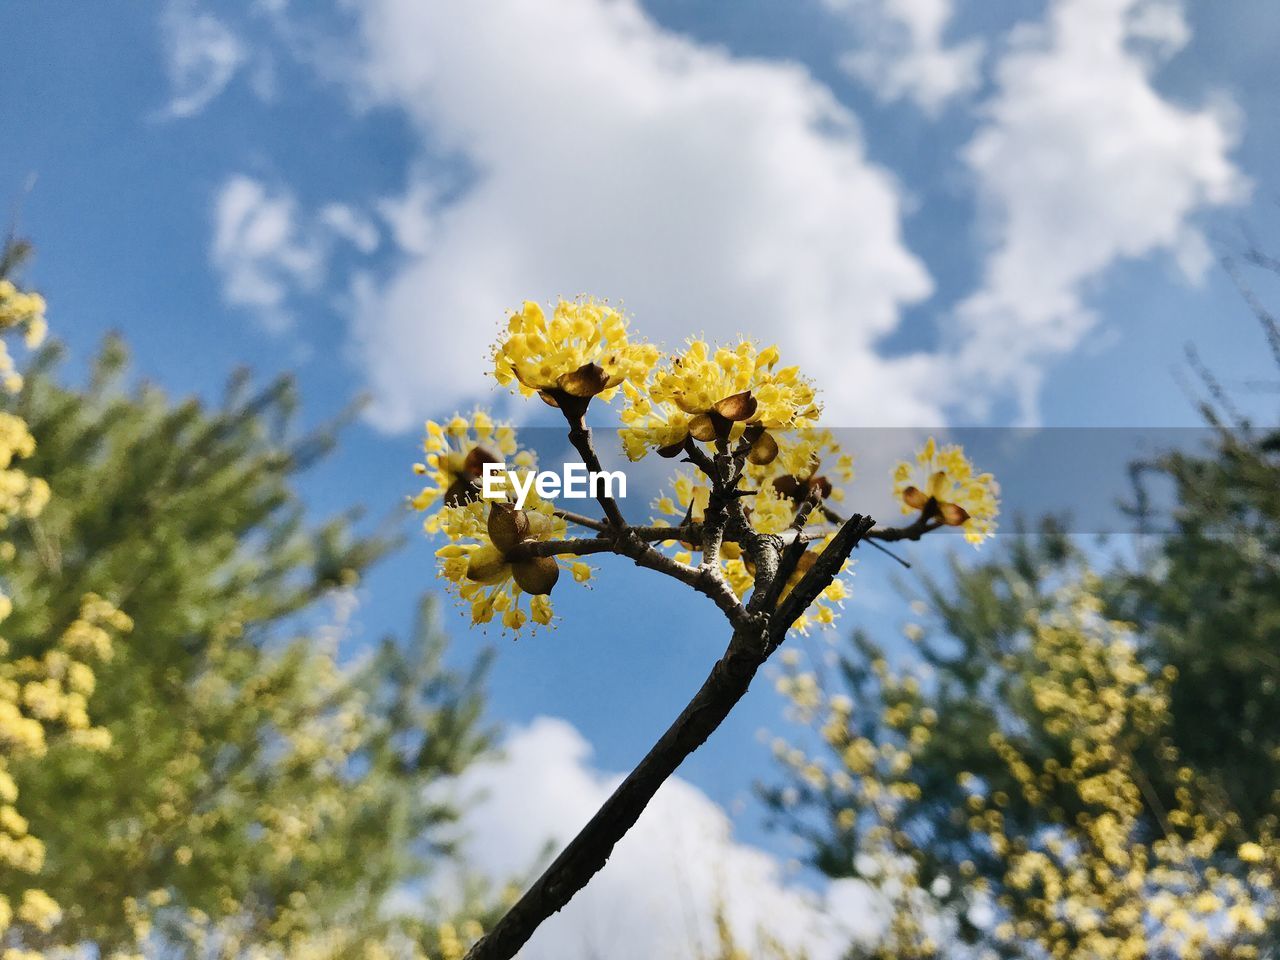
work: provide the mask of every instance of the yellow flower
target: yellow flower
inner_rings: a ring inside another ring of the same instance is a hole
[[[533,545],[565,538],[566,522],[555,515],[549,503],[540,499],[532,491],[525,509],[519,510],[506,502],[471,501],[460,505],[443,507],[440,512],[440,532],[452,542],[437,550],[440,576],[451,584],[470,611],[473,623],[489,623],[498,613],[505,628],[518,631],[531,618],[536,625],[549,625],[553,614],[549,595],[558,582],[561,565],[567,566],[579,584],[590,578],[590,568],[571,555],[541,556],[533,554]],[[520,607],[523,596],[530,595],[528,614]]]
[[[1240,860],[1247,863],[1261,863],[1265,857],[1265,849],[1259,844],[1251,840],[1240,845],[1237,851],[1237,854]]]
[[[537,393],[554,406],[572,397],[585,401],[597,395],[607,403],[625,381],[644,383],[659,354],[655,346],[628,340],[627,321],[617,310],[594,298],[582,297],[572,301],[559,300],[549,321],[538,303],[528,301],[508,319],[507,333],[494,348],[494,374],[500,385],[514,384],[525,397]]]
[[[44,314],[46,305],[43,297],[36,293],[19,290],[11,280],[0,279],[0,330],[22,329],[27,347],[34,348],[40,345],[46,335],[47,325]],[[13,360],[5,344],[0,343],[0,384],[10,392],[16,392],[22,388],[22,377],[16,373]]]
[[[425,426],[424,463],[415,464],[415,473],[425,477],[426,484],[410,504],[417,510],[424,511],[440,505],[455,506],[480,497],[484,464],[509,462],[517,466],[528,468],[534,465],[532,453],[518,450],[515,430],[508,424],[494,422],[484,410],[476,409],[468,416],[456,415],[446,422],[427,421]],[[424,523],[426,530],[433,533],[439,530],[439,516],[432,514]]]
[[[62,912],[58,904],[46,892],[36,889],[28,889],[23,892],[21,902],[17,912],[18,918],[47,934],[61,918]]]
[[[766,432],[772,429],[811,427],[820,413],[814,388],[795,366],[774,370],[779,358],[776,346],[760,350],[750,341],[741,341],[732,349],[720,347],[713,352],[705,341],[691,340],[686,349],[655,374],[649,392],[627,388],[628,407],[623,411],[622,441],[627,455],[635,461],[654,448],[667,457],[675,454],[688,437],[705,442],[735,442],[754,426],[750,458],[761,465],[771,461],[778,455],[778,443]]]
[[[893,474],[895,496],[901,500],[903,514],[919,511],[928,519],[936,519],[945,525],[962,527],[967,541],[977,545],[993,534],[999,509],[999,486],[990,473],[977,474],[960,446],[950,445],[939,448],[931,436],[916,456],[914,464],[904,461],[898,463]]]

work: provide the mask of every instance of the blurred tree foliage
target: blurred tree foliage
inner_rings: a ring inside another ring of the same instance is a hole
[[[1258,427],[1235,410],[1225,388],[1190,354],[1204,387],[1205,443],[1133,465],[1136,549],[1096,574],[1061,522],[1045,519],[1035,534],[1008,538],[997,555],[980,565],[955,560],[944,578],[924,578],[915,607],[920,622],[907,625],[915,662],[927,665],[915,693],[885,681],[886,648],[861,632],[841,654],[834,676],[820,677],[819,701],[841,696],[851,703],[850,734],[876,744],[886,741],[908,700],[929,716],[934,734],[913,746],[910,780],[920,788],[896,814],[902,849],[920,861],[919,884],[948,891],[939,901],[955,906],[977,878],[998,879],[1008,867],[966,812],[968,776],[1009,800],[999,810],[1008,836],[1037,837],[1054,822],[1085,822],[1097,813],[1071,786],[1059,784],[1045,801],[1028,803],[1012,770],[992,744],[1010,738],[1031,770],[1069,754],[1069,739],[1050,731],[1033,692],[1046,667],[1035,655],[1028,624],[1053,612],[1064,587],[1087,580],[1106,617],[1132,624],[1139,659],[1146,669],[1170,678],[1167,716],[1155,735],[1135,747],[1133,779],[1139,784],[1148,838],[1159,836],[1188,781],[1187,768],[1215,799],[1211,809],[1245,836],[1275,835],[1280,804],[1280,430]],[[830,877],[858,876],[857,859],[872,821],[850,813],[847,793],[794,759],[809,754],[778,743],[785,782],[761,790],[779,820],[806,838],[812,861]],[[1246,291],[1279,369],[1280,326]],[[976,940],[979,933],[960,910],[959,931]]]
[[[95,753],[56,739],[42,756],[15,756],[10,764],[30,831],[46,847],[39,885],[61,908],[60,921],[48,930],[10,930],[5,945],[34,949],[90,942],[101,956],[254,957],[417,956],[449,947],[457,932],[430,924],[422,908],[397,910],[394,903],[422,904],[422,880],[449,855],[458,811],[438,787],[488,748],[481,687],[484,662],[461,674],[442,664],[445,646],[428,601],[420,608],[417,633],[407,642],[386,641],[353,664],[338,661],[337,643],[361,573],[394,544],[385,536],[356,534],[353,514],[316,525],[307,520],[295,489],[298,474],[333,447],[338,423],[299,436],[293,426],[295,387],[285,378],[255,392],[246,374],[237,375],[220,405],[172,401],[154,386],[129,387],[125,346],[111,338],[100,352],[84,390],[60,384],[57,346],[38,353],[21,390],[3,406],[28,424],[36,444],[23,469],[50,484],[48,507],[8,531],[17,548],[4,569],[4,591],[16,600],[4,627],[9,659],[40,658],[80,609],[83,595],[96,592],[129,613],[136,626],[95,669],[97,686],[87,704],[93,723],[110,733],[110,748]],[[30,879],[0,871],[0,893],[16,901]]]

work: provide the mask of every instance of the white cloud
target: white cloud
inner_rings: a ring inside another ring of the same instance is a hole
[[[521,955],[529,960],[574,960],[596,956],[617,960],[690,960],[714,945],[713,919],[717,903],[722,903],[735,936],[749,949],[763,932],[816,960],[836,960],[852,939],[873,936],[883,929],[884,911],[866,885],[847,880],[832,885],[821,903],[815,894],[784,883],[779,863],[764,851],[734,841],[726,813],[690,783],[676,777],[663,786],[631,832],[618,845],[608,864],[569,905],[540,928]],[[622,778],[592,769],[588,744],[572,726],[558,719],[540,718],[510,734],[502,761],[480,765],[465,774],[458,786],[461,796],[486,798],[469,806],[464,825],[471,835],[464,853],[470,866],[498,879],[525,874],[553,839],[558,850],[594,813]]]
[[[427,177],[413,176],[408,189],[400,196],[384,198],[376,204],[379,214],[389,226],[394,242],[401,251],[416,257],[425,256],[430,252],[434,235],[435,211],[441,204],[440,192]]]
[[[449,4],[442,0],[373,0],[350,8],[358,27],[355,46],[294,44],[294,53],[344,82],[358,103],[401,110],[419,137],[402,192],[367,205],[377,218],[343,205],[323,208],[278,255],[226,254],[223,270],[270,312],[311,275],[287,263],[317,249],[322,260],[336,235],[369,254],[385,226],[395,248],[389,262],[351,279],[351,352],[374,394],[373,421],[386,430],[402,429],[492,389],[483,376],[490,344],[507,309],[522,301],[588,292],[622,302],[644,334],[672,348],[692,332],[723,341],[743,332],[775,341],[818,381],[831,424],[938,426],[952,413],[988,417],[992,402],[1012,394],[1032,420],[1043,372],[1052,359],[1078,347],[1095,321],[1087,302],[1093,288],[1117,263],[1165,252],[1193,278],[1211,259],[1199,225],[1203,212],[1242,199],[1248,187],[1230,158],[1237,138],[1229,109],[1176,104],[1154,88],[1154,73],[1191,38],[1179,0],[1048,0],[1044,21],[1017,27],[1000,48],[993,91],[979,111],[977,132],[956,161],[971,172],[986,250],[978,288],[946,310],[940,346],[933,352],[886,357],[880,343],[898,328],[902,308],[930,296],[932,279],[901,236],[906,199],[892,174],[868,161],[856,118],[800,65],[740,58],[661,29],[634,0],[497,0],[486,6]],[[977,83],[979,41],[947,46],[953,0],[824,0],[872,28],[865,51],[885,96],[909,96],[931,109]]]
[[[228,179],[217,193],[213,207],[214,230],[210,253],[211,262],[221,276],[223,298],[228,304],[253,311],[268,329],[278,333],[292,325],[291,299],[320,291],[336,244],[347,244],[363,255],[374,252],[380,243],[380,234],[373,222],[349,205],[337,203],[324,204],[314,216],[302,212],[294,195],[286,188],[271,188],[253,177],[239,174]]]
[[[429,206],[433,184],[410,181],[401,216],[386,202],[380,212],[407,241],[401,266],[386,280],[364,279],[354,337],[376,397],[375,421],[390,430],[403,427],[480,389],[487,348],[506,310],[528,297],[542,300],[585,291],[623,301],[649,336],[673,347],[692,331],[727,340],[742,331],[781,341],[786,359],[803,363],[821,383],[835,424],[938,422],[942,417],[930,398],[928,357],[882,360],[874,344],[898,324],[900,307],[930,293],[931,279],[900,237],[902,202],[892,176],[867,161],[855,118],[800,66],[736,58],[664,31],[632,0],[503,0],[485,5],[378,0],[357,7],[366,49],[362,81],[374,97],[404,109],[429,145],[462,155],[474,177],[458,198]]]
[[[979,83],[983,44],[975,38],[949,46],[944,36],[953,14],[953,0],[823,0],[828,7],[848,19],[857,37],[857,46],[842,58],[841,64],[849,73],[869,86],[880,99],[891,101],[908,98],[929,113],[935,113],[949,100],[974,90]]]
[[[352,244],[361,254],[372,254],[377,248],[380,241],[380,235],[376,227],[366,216],[348,204],[330,203],[321,208],[318,215],[319,222],[330,229],[334,235]]]
[[[1052,0],[1045,23],[1018,29],[997,69],[998,89],[985,109],[985,122],[964,153],[976,180],[993,242],[981,288],[959,306],[952,340],[978,396],[989,396],[993,386],[1007,384],[1019,392],[1025,415],[1032,417],[1044,359],[1076,348],[1096,320],[1084,301],[1090,284],[1118,262],[1168,251],[1193,279],[1210,261],[1196,215],[1211,207],[1238,202],[1247,195],[1247,185],[1229,157],[1236,138],[1231,118],[1220,108],[1193,109],[1173,103],[1154,88],[1152,78],[1158,64],[1189,37],[1179,6],[1166,0]]]
[[[229,179],[218,193],[214,206],[214,233],[210,255],[212,262],[222,276],[224,298],[229,304],[254,310],[269,329],[280,331],[293,322],[285,304],[295,290],[313,290],[321,280],[325,258],[319,242],[299,223],[298,204],[288,190],[270,191],[262,182],[240,174]]]
[[[212,14],[198,11],[193,0],[170,0],[161,17],[161,25],[170,90],[170,100],[163,113],[168,117],[183,118],[197,115],[222,92],[246,59],[246,50],[236,35]]]

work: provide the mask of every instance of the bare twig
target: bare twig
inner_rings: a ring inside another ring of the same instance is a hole
[[[554,515],[571,523],[601,532],[608,530],[608,525],[605,521],[592,518],[571,511],[560,509],[554,509]]]
[[[869,541],[893,542],[907,540],[916,541],[926,534],[942,526],[941,520],[927,512],[923,512],[910,524],[903,527],[876,528],[869,531],[863,539]],[[824,502],[819,508],[825,518],[835,523],[844,524],[845,519]],[[901,563],[906,563],[895,555],[889,554]]]
[[[647,542],[658,542],[673,540],[688,543],[700,544],[702,537],[701,523],[688,523],[677,526],[633,526],[629,528],[630,533],[638,538]]]
[[[589,472],[594,473],[603,473],[603,467],[595,450],[591,438],[591,431],[585,422],[585,412],[586,406],[585,402],[579,407],[562,404],[561,409],[569,425],[568,438],[581,457]],[[616,500],[603,492],[603,485],[595,484],[596,498],[603,510],[610,525],[618,532],[626,528],[626,521]]]
[[[873,530],[874,522],[872,518],[854,514],[838,531],[799,582],[778,605],[770,619],[769,642],[765,656],[769,655],[782,643],[789,628],[833,581],[854,549]]]
[[[911,569],[912,565],[910,562],[894,553],[886,547],[872,539],[864,539],[864,542],[875,549],[888,556],[906,569]]]
[[[533,557],[564,556],[580,556],[606,552],[615,552],[615,542],[612,537],[600,537],[557,540],[532,541],[519,544],[506,555],[508,559],[515,560]]]
[[[731,588],[719,574],[718,570],[700,566],[695,567],[684,564],[656,550],[649,545],[624,535],[615,542],[614,551],[630,558],[638,565],[664,573],[686,584],[711,599],[724,613],[733,627],[738,630],[748,619],[747,611]]]

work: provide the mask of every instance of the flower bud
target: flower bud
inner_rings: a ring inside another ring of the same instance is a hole
[[[913,509],[923,509],[927,504],[929,499],[918,487],[912,486],[908,486],[903,490],[901,495],[903,502]]]
[[[516,545],[529,536],[530,522],[526,513],[505,502],[496,502],[491,507],[487,524],[488,535],[496,548],[504,554],[511,551]]]
[[[581,366],[575,370],[557,377],[558,388],[572,396],[582,398],[591,398],[611,386],[610,380],[603,368],[594,361]]]
[[[969,519],[970,515],[964,508],[954,503],[943,502],[938,504],[939,515],[945,525],[952,526],[961,526]]]
[[[714,416],[704,413],[693,417],[689,423],[689,432],[695,439],[705,442],[710,442],[716,439],[718,431]]]
[[[473,477],[480,478],[483,474],[483,468],[486,463],[503,463],[502,459],[484,447],[476,445],[465,457],[462,466],[462,471]]]
[[[522,590],[532,595],[548,595],[554,587],[559,577],[559,566],[553,557],[534,557],[526,560],[517,561],[511,565],[513,577]]]
[[[495,547],[486,545],[472,551],[468,559],[466,575],[469,580],[484,584],[490,584],[498,582],[507,573],[507,564],[501,553]]]
[[[715,403],[713,408],[716,413],[727,420],[736,422],[749,420],[756,412],[758,404],[756,400],[748,390],[725,398]]]
[[[753,464],[762,466],[771,463],[778,456],[779,446],[776,440],[768,433],[764,432],[752,442],[747,454],[747,460]]]

